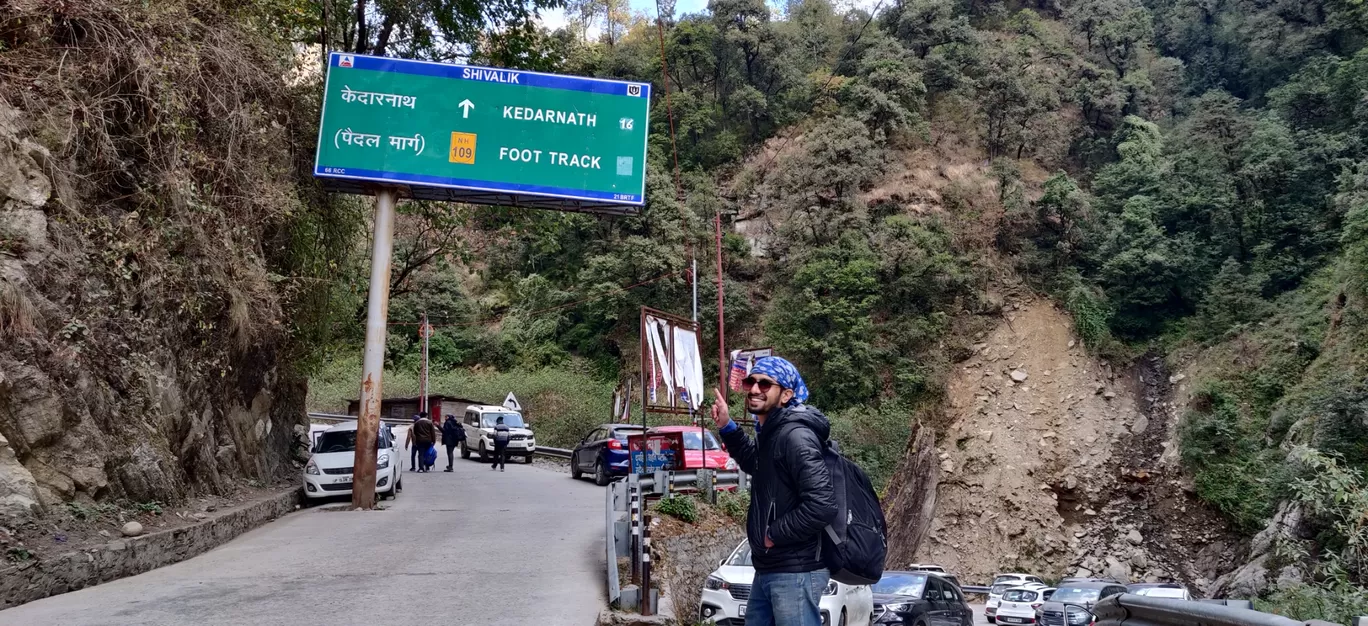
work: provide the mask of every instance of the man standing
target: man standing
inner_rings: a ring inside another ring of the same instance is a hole
[[[432,467],[425,462],[425,454],[434,444],[436,440],[436,428],[426,413],[419,413],[418,418],[410,428],[409,439],[417,458],[417,471],[422,472],[428,471]]]
[[[466,435],[463,428],[456,420],[453,415],[448,414],[445,418],[442,425],[442,442],[446,449],[446,453],[448,462],[445,472],[453,472],[453,452],[460,442],[466,440]]]
[[[730,454],[742,469],[753,477],[747,521],[747,533],[755,574],[745,614],[747,626],[821,626],[819,603],[830,577],[821,560],[821,533],[837,512],[833,481],[823,458],[823,449],[831,429],[826,416],[803,404],[809,393],[795,366],[780,357],[766,357],[757,361],[742,385],[748,411],[757,416],[756,440],[752,440],[729,417],[726,396],[716,389],[712,416]]]
[[[410,450],[410,464],[409,471],[414,472],[418,471],[420,466],[419,461],[419,452],[418,447],[415,443],[415,438],[414,427],[421,418],[421,414],[414,414],[412,417],[412,423],[407,431],[405,444]]]
[[[510,429],[505,425],[503,416],[497,417],[493,435],[494,453],[494,461],[490,469],[497,469],[500,471],[505,471],[505,467],[507,455],[507,447],[511,437]]]

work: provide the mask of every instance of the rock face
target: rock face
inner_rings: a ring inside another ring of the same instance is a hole
[[[917,423],[910,439],[910,445],[890,485],[883,505],[887,520],[897,519],[898,523],[889,523],[888,539],[889,547],[887,562],[890,570],[897,564],[911,562],[931,530],[937,503],[938,485],[943,465],[937,463],[934,431]],[[947,458],[943,463],[954,463]]]
[[[1082,540],[1075,521],[1084,518],[1081,505],[1102,483],[1089,475],[1101,471],[1113,454],[1112,432],[1125,429],[1126,417],[1135,414],[1133,401],[1124,396],[1106,400],[1097,389],[1113,385],[1113,375],[1074,341],[1068,316],[1044,300],[1021,302],[1010,324],[1004,323],[974,346],[974,355],[958,365],[948,386],[948,431],[938,437],[940,449],[926,449],[930,442],[913,447],[890,483],[885,508],[890,526],[889,563],[933,562],[951,569],[967,581],[989,580],[996,572],[1025,570],[1055,576],[1072,574],[1073,545]],[[925,484],[932,470],[940,474],[929,486]],[[1097,563],[1090,571],[1103,571],[1107,564]]]
[[[191,226],[182,215],[192,209],[170,209],[156,220],[165,233],[100,193],[62,177],[61,172],[82,171],[69,144],[42,145],[36,137],[67,137],[65,128],[54,132],[0,101],[0,436],[0,515],[25,515],[77,497],[126,499],[133,502],[176,502],[193,488],[216,492],[233,478],[267,479],[291,471],[292,425],[303,422],[304,382],[278,369],[284,337],[279,300],[269,282],[260,251],[226,231]],[[252,428],[257,422],[274,425],[263,432]],[[167,207],[190,200],[166,198]]]
[[[1130,370],[1120,373],[1090,355],[1072,336],[1069,317],[1047,301],[1025,298],[1013,308],[1015,316],[972,346],[972,356],[957,365],[947,387],[946,422],[933,450],[914,447],[890,483],[885,508],[890,527],[890,566],[910,562],[933,562],[949,568],[964,580],[979,583],[1002,571],[1030,571],[1046,576],[1103,575],[1125,581],[1180,581],[1202,591],[1233,566],[1238,543],[1219,517],[1185,489],[1180,466],[1165,462],[1165,452],[1175,449],[1177,411],[1170,399],[1163,359],[1144,357]],[[938,469],[940,475],[932,490],[918,483]]]

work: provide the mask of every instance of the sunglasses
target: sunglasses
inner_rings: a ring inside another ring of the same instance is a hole
[[[747,377],[742,382],[742,390],[749,390],[755,386],[762,393],[767,393],[774,387],[779,386],[777,382],[770,380],[760,380],[753,377]]]

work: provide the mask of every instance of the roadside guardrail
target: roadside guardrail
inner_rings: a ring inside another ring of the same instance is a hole
[[[1131,594],[1123,594],[1102,600],[1091,611],[1097,618],[1095,626],[1184,626],[1192,625],[1213,626],[1333,626],[1330,622],[1315,620],[1305,622],[1255,610],[1220,604],[1150,597]],[[1073,611],[1075,607],[1068,604],[1068,610]]]
[[[534,455],[538,455],[547,457],[567,460],[571,458],[573,451],[568,449],[555,448],[538,445],[534,451]]]
[[[985,595],[989,594],[991,590],[991,586],[966,585],[962,585],[960,588],[963,593],[968,594],[974,594]]]

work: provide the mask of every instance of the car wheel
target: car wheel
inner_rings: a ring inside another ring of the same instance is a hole
[[[533,454],[530,453],[524,456],[524,464],[529,464],[533,463]]]
[[[469,459],[471,455],[470,451],[467,446],[465,441],[463,439],[460,443],[460,454],[462,459]]]
[[[489,455],[482,441],[478,450],[479,456],[481,462],[489,462]]]
[[[594,468],[595,470],[595,484],[599,486],[605,486],[609,484],[610,478],[603,466],[601,460],[596,460]]]
[[[842,608],[838,624],[840,626],[846,626],[847,622],[847,613],[845,608]]]
[[[989,624],[995,624],[997,619],[993,616],[986,616],[986,619]]]
[[[571,473],[572,478],[577,480],[583,477],[583,473],[577,464],[576,464],[574,455],[572,455],[571,460],[570,475]]]

